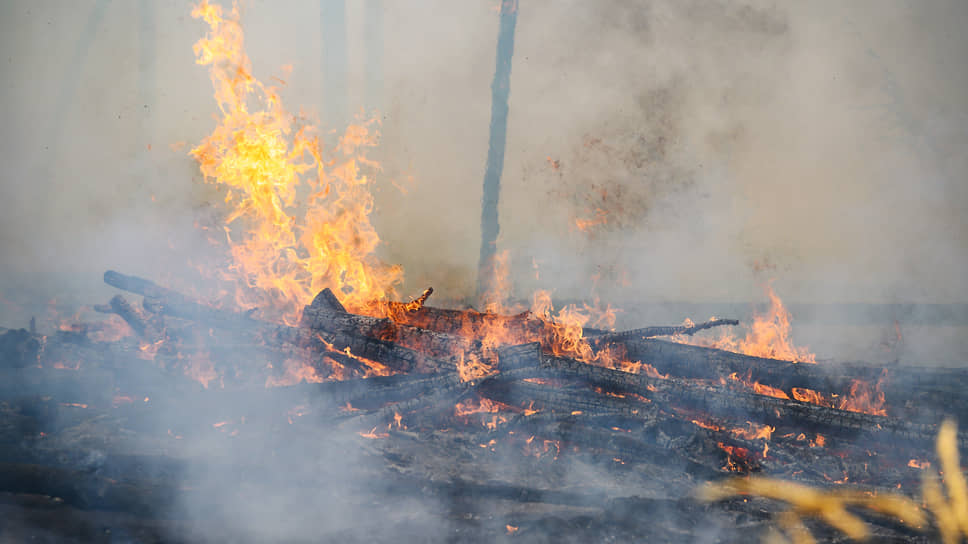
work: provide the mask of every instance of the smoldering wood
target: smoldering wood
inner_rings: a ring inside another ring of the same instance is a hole
[[[344,427],[354,426],[361,427],[382,425],[391,422],[397,414],[403,415],[427,408],[441,408],[449,413],[453,411],[454,405],[466,394],[472,391],[486,388],[488,383],[497,379],[494,375],[476,380],[462,380],[458,374],[455,372],[442,374],[408,384],[404,394],[410,396],[409,400],[393,403],[378,409],[353,415],[340,424]],[[501,379],[512,379],[525,376],[529,370],[516,369],[502,373]],[[384,393],[381,398],[388,398]]]
[[[248,327],[253,325],[252,321],[248,315],[236,312],[214,308],[196,301],[176,291],[160,286],[149,280],[109,270],[104,273],[104,283],[119,289],[144,296],[143,305],[146,311],[223,326]]]
[[[433,294],[434,290],[433,287],[429,287],[425,289],[421,295],[411,303],[415,309],[419,309],[419,308],[424,306],[429,297]]]
[[[740,378],[781,389],[791,397],[794,387],[841,394],[848,392],[855,381],[879,384],[887,400],[888,410],[906,418],[919,418],[918,412],[928,412],[931,419],[938,419],[945,414],[968,418],[968,400],[959,384],[968,383],[968,369],[957,369],[893,366],[885,372],[885,366],[852,363],[800,363],[750,356],[717,349],[647,338],[643,339],[629,339],[624,342],[629,360],[646,362],[656,368],[659,372],[682,378],[716,380],[734,373]]]
[[[529,366],[547,371],[542,376],[562,374],[585,380],[613,391],[626,391],[644,396],[655,402],[671,408],[677,406],[701,411],[717,416],[754,418],[766,424],[795,421],[804,428],[853,437],[861,435],[884,442],[903,439],[931,445],[937,433],[938,424],[925,424],[837,409],[794,400],[782,399],[736,390],[723,386],[691,382],[675,378],[656,378],[590,365],[571,359],[543,354],[538,343],[499,349],[500,368],[525,368]],[[959,444],[968,445],[968,436],[964,432],[959,435]]]
[[[414,326],[448,334],[475,334],[490,328],[494,330],[501,329],[517,330],[523,332],[540,330],[541,322],[530,316],[530,312],[524,312],[514,315],[506,315],[491,313],[485,313],[469,310],[446,309],[424,306],[415,310],[408,309],[406,303],[390,302],[388,306],[388,311],[397,323]]]
[[[302,315],[301,326],[308,329],[364,336],[392,342],[399,345],[424,352],[434,357],[448,357],[459,352],[479,352],[481,345],[480,341],[457,335],[439,332],[414,326],[398,324],[390,319],[335,312],[317,307],[307,306]]]
[[[147,327],[146,318],[121,295],[116,295],[110,300],[108,305],[95,305],[94,310],[104,313],[112,313],[121,317],[138,336],[144,337]]]
[[[811,408],[725,387],[687,381],[671,371],[666,381],[592,366],[579,361],[542,354],[538,344],[506,348],[499,353],[499,373],[476,381],[462,382],[453,361],[437,355],[475,347],[476,340],[405,325],[363,316],[331,317],[341,309],[321,299],[311,319],[326,317],[326,327],[284,327],[215,313],[211,321],[200,313],[185,322],[173,317],[154,361],[138,360],[139,342],[129,339],[108,344],[89,341],[84,330],[42,338],[38,361],[45,366],[64,357],[75,357],[81,368],[60,371],[61,389],[51,389],[52,368],[24,369],[12,381],[35,370],[36,397],[24,398],[26,387],[0,389],[0,463],[49,467],[51,477],[26,478],[38,490],[53,489],[85,508],[112,509],[122,491],[108,491],[109,502],[91,502],[87,497],[105,482],[82,478],[88,473],[131,487],[156,508],[143,514],[152,516],[169,495],[185,492],[172,486],[155,493],[155,479],[142,474],[137,461],[110,457],[105,465],[89,463],[98,453],[83,444],[88,419],[121,429],[153,429],[179,422],[176,431],[188,436],[214,432],[212,422],[222,419],[246,420],[241,437],[286,445],[303,431],[319,432],[327,443],[344,428],[361,447],[345,451],[365,459],[382,459],[381,471],[355,475],[360,494],[378,502],[388,496],[437,496],[451,518],[464,511],[479,514],[501,501],[595,508],[592,520],[608,519],[608,508],[671,508],[692,518],[715,515],[723,508],[698,505],[691,501],[612,496],[608,485],[589,478],[587,493],[559,492],[561,464],[579,458],[612,476],[633,476],[646,467],[660,484],[643,486],[642,494],[663,493],[664,478],[682,478],[681,487],[723,473],[726,454],[718,444],[745,448],[754,458],[744,470],[762,470],[816,484],[842,476],[893,483],[917,478],[913,469],[889,470],[862,456],[864,446],[883,452],[896,448],[904,455],[933,441],[933,428],[927,440],[888,441],[922,428],[870,431],[869,425],[893,425],[896,418],[853,419],[822,407]],[[203,351],[224,367],[248,370],[291,358],[314,365],[327,356],[361,374],[367,366],[342,352],[340,348],[393,368],[384,357],[398,357],[396,375],[265,389],[262,380],[230,382],[206,390],[180,373],[179,361]],[[761,439],[745,439],[723,430],[700,428],[690,421],[694,414],[706,414],[723,428],[740,425],[748,419],[790,429],[829,432],[828,448],[807,448],[796,439],[773,436],[768,457],[758,457],[765,444]],[[514,415],[488,432],[481,427],[486,415],[457,424],[453,404],[473,394],[518,408],[533,402],[539,413]],[[562,442],[561,459],[544,457],[524,466],[548,478],[539,485],[517,482],[516,466],[506,464],[507,454],[522,446],[526,434]],[[315,489],[327,483],[313,462],[304,472],[290,475],[287,484]],[[87,408],[61,405],[73,391],[88,389],[100,391],[98,404]],[[66,450],[44,454],[22,449],[22,444],[45,445],[38,432],[50,432]],[[278,483],[251,465],[223,468],[251,485],[261,479]],[[111,404],[110,395],[151,392],[152,402]],[[733,504],[739,514],[765,523],[764,507]],[[385,439],[365,441],[354,434],[375,427]],[[488,468],[474,473],[476,465],[487,463],[491,441],[500,443]],[[408,429],[384,431],[397,413]],[[61,479],[72,479],[84,488],[76,491]],[[620,473],[619,462],[628,462],[635,469]],[[936,377],[921,383],[940,386],[943,380]],[[555,518],[536,514],[536,524]],[[631,523],[627,513],[615,523]],[[529,377],[544,378],[540,383],[523,381]],[[693,529],[685,522],[679,536]],[[178,465],[162,458],[162,466]],[[541,321],[528,317],[531,327]],[[373,340],[380,348],[366,347]],[[371,491],[378,485],[384,494]]]
[[[676,439],[662,438],[665,434],[675,430],[670,426],[680,426],[683,422],[656,411],[651,412],[652,418],[641,412],[638,419],[626,419],[609,415],[542,411],[529,415],[519,414],[492,429],[477,435],[477,440],[485,442],[492,438],[506,435],[507,431],[538,440],[540,444],[543,440],[557,441],[567,446],[575,445],[611,456],[620,456],[623,461],[649,461],[661,458],[673,458],[684,466],[686,471],[693,476],[712,477],[720,473],[722,452],[718,450],[704,459],[697,458],[695,449],[686,444],[686,438]],[[689,436],[690,441],[696,437],[692,434],[685,435],[673,432],[674,436]],[[496,387],[487,393],[491,399],[490,394],[500,390]]]

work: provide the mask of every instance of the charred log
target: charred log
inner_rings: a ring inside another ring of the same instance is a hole
[[[217,309],[193,300],[186,296],[173,290],[159,286],[149,280],[109,270],[104,275],[104,282],[119,289],[141,295],[145,297],[144,306],[147,311],[158,314],[163,314],[190,320],[215,324],[225,327],[249,327],[254,323],[247,315],[226,310]]]
[[[408,325],[396,323],[390,319],[335,312],[310,305],[304,309],[301,324],[305,328],[329,332],[363,336],[391,342],[425,353],[433,357],[449,357],[458,352],[475,352],[480,350],[480,342],[462,336],[444,333]]]
[[[880,386],[890,404],[890,410],[900,417],[915,419],[925,416],[935,420],[946,414],[964,417],[968,415],[968,401],[961,387],[952,385],[968,383],[968,370],[918,367],[890,367],[886,380],[880,380],[885,370],[882,366],[857,364],[805,364],[750,356],[717,349],[676,343],[657,339],[638,339],[624,341],[629,359],[647,362],[660,372],[683,378],[717,380],[735,373],[739,378],[752,382],[757,382],[783,390],[792,397],[792,388],[806,388],[818,391],[842,394],[848,392],[856,380],[871,383],[881,382]]]
[[[690,336],[703,330],[726,325],[734,326],[739,324],[739,320],[727,319],[716,319],[690,326],[655,326],[616,332],[605,332],[589,335],[594,342],[594,347],[603,347],[609,343],[624,342],[631,340],[649,338],[660,336],[666,336],[683,335]]]
[[[590,365],[571,359],[543,354],[538,343],[506,348],[499,351],[501,368],[533,368],[539,371],[537,375],[561,375],[583,380],[616,392],[630,392],[645,396],[652,401],[670,409],[678,407],[697,410],[721,417],[753,418],[769,425],[794,421],[806,430],[820,431],[851,437],[862,435],[881,441],[905,439],[929,445],[937,433],[937,425],[913,423],[897,419],[836,409],[798,401],[770,397],[724,387],[674,378],[656,378]],[[968,437],[959,435],[959,444],[968,445]]]
[[[320,291],[308,307],[319,309],[324,309],[337,312],[346,312],[344,307],[332,291],[328,288],[325,288]]]
[[[107,306],[97,305],[93,308],[97,311],[105,313],[112,313],[121,317],[138,336],[144,337],[147,329],[147,320],[145,316],[120,295],[117,295],[112,298]]]

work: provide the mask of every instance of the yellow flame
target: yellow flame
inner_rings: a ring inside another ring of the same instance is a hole
[[[243,33],[236,4],[226,14],[222,7],[204,0],[192,10],[192,17],[203,19],[210,27],[208,34],[194,45],[197,64],[208,66],[220,112],[218,127],[190,153],[199,163],[206,181],[228,189],[225,202],[229,209],[225,228],[233,264],[224,277],[237,285],[235,303],[244,308],[257,307],[283,322],[296,323],[302,306],[325,286],[338,293],[344,305],[354,312],[381,313],[381,302],[390,298],[402,277],[402,268],[383,264],[373,254],[380,240],[368,217],[374,207],[369,180],[359,169],[378,166],[365,158],[365,150],[375,144],[377,135],[374,121],[349,126],[326,162],[315,128],[287,112],[276,89],[256,80],[243,45]]]

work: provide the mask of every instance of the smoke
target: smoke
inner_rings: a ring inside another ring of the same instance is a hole
[[[513,79],[507,157],[500,210],[504,230],[498,245],[511,251],[524,297],[536,262],[548,285],[564,298],[588,297],[591,276],[600,274],[598,289],[612,299],[745,300],[755,291],[751,263],[770,262],[786,298],[805,301],[936,302],[958,301],[966,287],[962,185],[966,71],[957,60],[965,45],[957,26],[968,16],[960,2],[916,8],[906,3],[788,6],[765,3],[646,2],[556,3],[522,5]],[[210,127],[214,105],[204,71],[195,65],[189,48],[203,29],[186,15],[190,5],[13,3],[5,6],[5,82],[7,193],[4,212],[5,293],[27,287],[44,299],[73,292],[92,280],[63,281],[89,271],[167,262],[168,235],[190,236],[193,211],[218,197],[197,183],[198,171],[175,142],[197,143]],[[382,66],[383,173],[375,220],[383,233],[385,259],[404,264],[413,291],[431,283],[456,300],[473,288],[473,251],[485,154],[496,23],[495,6],[424,2],[417,6],[385,4]],[[293,64],[284,99],[315,114],[340,90],[324,88],[318,2],[291,2],[284,11],[255,2],[243,3],[247,45],[257,73],[266,78]],[[372,44],[363,7],[349,6],[346,12],[350,109],[362,109],[369,75],[363,63]],[[605,218],[587,234],[576,229],[575,219]],[[72,262],[71,273],[53,270],[49,258]]]
[[[525,298],[536,288],[553,288],[557,299],[587,299],[594,293],[624,309],[626,325],[687,318],[673,302],[726,303],[760,299],[759,282],[771,278],[784,301],[831,303],[960,303],[968,290],[968,225],[963,213],[968,197],[968,128],[967,4],[953,0],[928,3],[893,1],[794,3],[750,2],[533,0],[519,4],[504,173],[501,184],[499,249],[511,253],[516,297]],[[189,17],[190,3],[179,2],[5,2],[0,5],[4,128],[0,156],[4,176],[0,215],[0,324],[20,327],[51,298],[66,307],[105,301],[112,293],[99,282],[108,268],[161,280],[189,276],[192,264],[213,258],[207,232],[196,228],[225,195],[206,185],[186,151],[212,130],[216,108],[206,70],[195,65],[191,47],[205,28]],[[433,285],[440,300],[460,301],[474,294],[480,235],[480,210],[499,2],[384,2],[380,37],[371,36],[372,4],[346,3],[347,115],[375,106],[383,129],[374,223],[384,241],[380,256],[406,269],[405,294]],[[321,132],[339,131],[326,105],[345,90],[328,88],[322,70],[326,37],[321,35],[319,1],[277,2],[243,2],[247,50],[260,79],[294,66],[281,95],[289,107],[321,118]],[[960,363],[968,354],[962,320],[927,327],[919,314],[881,315],[860,324],[799,323],[794,312],[794,334],[822,357]],[[205,459],[233,465],[248,454],[272,467],[264,476],[269,491],[225,498],[215,516],[282,540],[313,535],[309,511],[325,511],[325,524],[354,528],[365,521],[308,491],[288,495],[287,455],[305,459],[295,448],[279,448],[281,460],[261,448],[221,444],[205,448]],[[331,473],[365,469],[329,445],[319,447]],[[214,494],[231,475],[209,477],[201,464],[192,478]],[[199,510],[213,495],[203,493],[183,511]],[[298,498],[301,524],[284,515]],[[383,78],[373,79],[373,58],[375,43]],[[417,517],[437,504],[408,504]],[[894,341],[894,318],[900,319],[904,341]]]

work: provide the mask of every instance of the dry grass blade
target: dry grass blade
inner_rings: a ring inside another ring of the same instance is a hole
[[[957,428],[955,422],[947,419],[941,426],[937,441],[937,452],[949,496],[951,509],[962,535],[968,537],[968,484],[961,469],[957,447]]]

